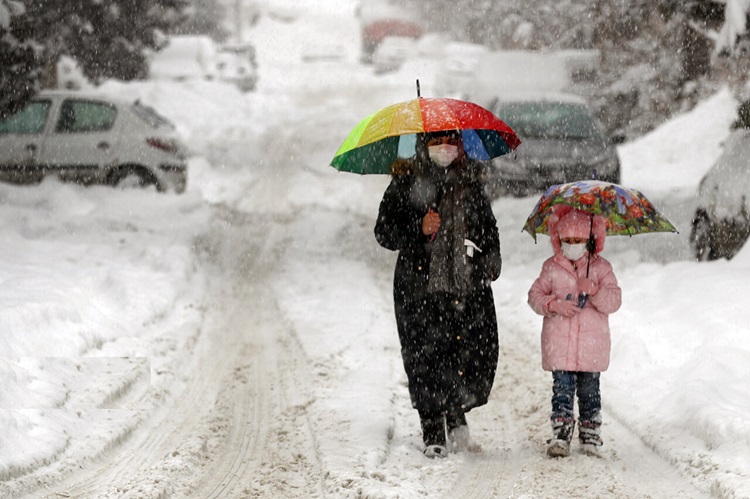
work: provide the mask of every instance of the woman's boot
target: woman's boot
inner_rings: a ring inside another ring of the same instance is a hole
[[[423,440],[425,445],[424,454],[428,457],[432,458],[439,457],[446,457],[448,452],[446,445],[446,436],[445,415],[439,415],[432,417],[420,417],[423,436]]]

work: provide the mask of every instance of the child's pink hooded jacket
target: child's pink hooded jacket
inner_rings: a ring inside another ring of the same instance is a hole
[[[571,371],[602,372],[608,369],[611,343],[608,315],[618,310],[621,305],[621,292],[610,263],[599,255],[603,248],[606,235],[605,220],[599,216],[594,217],[593,233],[596,243],[595,253],[591,258],[588,276],[598,288],[596,294],[590,296],[585,307],[572,317],[568,318],[552,313],[548,305],[554,300],[578,299],[578,280],[586,277],[588,253],[576,262],[571,262],[562,254],[560,237],[588,237],[591,229],[591,215],[560,204],[548,223],[554,255],[544,262],[541,272],[528,293],[528,303],[535,312],[544,316],[541,340],[543,369],[549,371],[558,370]]]

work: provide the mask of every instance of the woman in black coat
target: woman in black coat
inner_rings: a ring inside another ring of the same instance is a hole
[[[468,428],[464,413],[486,403],[493,383],[498,357],[498,332],[491,282],[499,276],[501,267],[500,244],[496,223],[482,179],[485,166],[466,158],[459,131],[418,135],[416,156],[405,171],[395,172],[381,202],[375,230],[376,240],[385,248],[399,251],[394,278],[394,305],[402,353],[412,404],[419,412],[426,454],[431,457],[446,455],[449,443],[453,448],[468,445]]]

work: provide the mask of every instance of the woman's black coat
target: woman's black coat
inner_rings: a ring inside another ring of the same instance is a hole
[[[426,176],[394,175],[381,202],[375,232],[376,240],[385,248],[399,251],[394,280],[394,300],[397,325],[412,404],[424,418],[442,414],[461,414],[486,403],[493,383],[498,357],[498,331],[493,296],[490,283],[499,276],[501,264],[499,234],[489,200],[477,175],[465,175],[468,186],[465,200],[468,237],[483,251],[472,258],[475,290],[466,296],[427,292],[432,242],[422,232],[422,220],[429,209],[436,209],[441,193],[441,183]]]

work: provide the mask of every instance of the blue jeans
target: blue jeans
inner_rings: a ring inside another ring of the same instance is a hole
[[[600,372],[553,371],[552,420],[561,419],[570,420],[574,419],[574,397],[578,395],[579,420],[583,422],[600,423],[601,400],[600,391]]]

